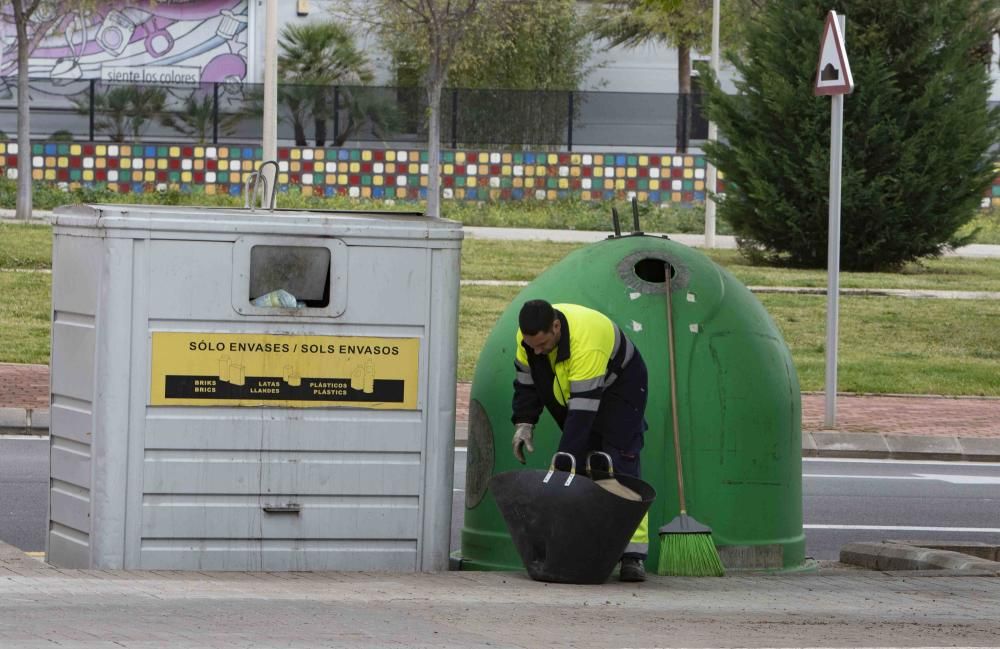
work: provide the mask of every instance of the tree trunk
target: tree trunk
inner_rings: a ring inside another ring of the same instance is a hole
[[[14,10],[17,38],[18,71],[17,76],[17,142],[18,146],[17,171],[16,218],[27,220],[31,218],[32,212],[32,160],[29,99],[28,67],[29,47],[27,28],[27,20],[22,0],[13,0],[12,4]]]
[[[305,129],[300,118],[294,114],[292,119],[293,125],[294,138],[297,146],[307,146],[307,139]]]
[[[689,43],[681,42],[677,45],[678,59],[678,112],[676,129],[677,139],[677,152],[686,154],[690,137],[691,119],[691,49]]]
[[[441,96],[444,83],[444,73],[437,58],[432,55],[427,74],[428,124],[428,172],[427,203],[426,216],[440,218],[440,108]]]
[[[315,139],[317,148],[325,146],[326,138],[327,123],[325,117],[317,117],[315,120]]]

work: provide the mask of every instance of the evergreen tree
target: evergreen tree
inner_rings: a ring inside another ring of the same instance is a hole
[[[839,0],[836,10],[847,17],[846,46],[856,88],[845,100],[842,174],[841,265],[844,270],[890,269],[968,242],[955,233],[973,217],[994,177],[995,146],[1000,132],[1000,111],[988,109],[990,83],[988,51],[997,0]],[[830,98],[812,96],[822,26],[830,4],[816,0],[771,0],[748,30],[745,54],[729,57],[741,76],[736,95],[726,96],[715,83],[710,84],[709,114],[718,124],[723,141],[706,147],[708,156],[726,176],[726,192],[719,214],[733,226],[745,253],[796,266],[824,267],[827,260],[829,169]]]

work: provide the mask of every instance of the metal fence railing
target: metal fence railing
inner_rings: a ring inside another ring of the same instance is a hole
[[[90,80],[62,81],[30,80],[33,138],[51,140],[200,142],[204,143],[242,143],[260,140],[263,99],[262,85],[218,83],[172,86],[127,84]],[[679,121],[686,103],[677,94],[580,91],[540,91],[445,89],[441,102],[442,144],[447,147],[484,146],[602,147],[675,147],[686,133]],[[333,146],[426,141],[426,96],[422,89],[409,87],[311,86],[280,84],[278,138],[283,144]],[[16,78],[0,78],[0,132],[11,139],[16,131]],[[688,141],[707,137],[707,125],[700,111],[700,96],[692,95],[689,102],[691,118],[686,134]]]
[[[702,114],[702,96],[653,93],[445,89],[441,104],[441,143],[447,147],[549,147],[563,150],[588,147],[643,148],[677,148],[679,141],[699,142],[707,137],[707,122]],[[90,141],[148,141],[222,144],[259,142],[262,131],[263,92],[260,84],[216,83],[185,85],[138,85],[82,79],[74,81],[31,79],[32,138],[41,140]],[[357,146],[426,142],[426,95],[421,87],[315,86],[284,84],[279,86],[278,139],[285,145],[314,146]],[[0,135],[11,140],[16,132],[16,78],[0,78]],[[686,106],[691,117],[686,129],[681,118]]]

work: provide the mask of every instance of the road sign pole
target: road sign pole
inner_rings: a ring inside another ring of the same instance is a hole
[[[831,125],[830,146],[831,152],[829,196],[828,272],[827,305],[827,328],[825,387],[825,405],[824,428],[834,428],[836,418],[839,300],[840,234],[843,109],[844,95],[833,95],[831,105]]]
[[[842,139],[844,95],[853,91],[854,83],[846,53],[843,36],[846,28],[846,18],[829,11],[824,26],[814,86],[814,94],[819,96],[828,95],[832,97],[831,110],[829,195],[828,200],[828,263],[826,360],[824,389],[825,397],[824,428],[831,429],[836,426],[836,416],[839,322],[839,289],[841,214]]]

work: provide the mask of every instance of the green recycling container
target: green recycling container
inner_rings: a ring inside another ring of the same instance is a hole
[[[517,317],[522,303],[531,299],[582,304],[611,316],[639,348],[649,370],[648,429],[641,458],[642,476],[659,494],[650,511],[650,568],[657,566],[661,541],[655,531],[678,515],[679,509],[671,417],[665,275],[665,262],[673,269],[671,283],[676,353],[678,414],[688,514],[710,527],[724,565],[730,570],[755,569],[790,570],[805,567],[801,487],[801,396],[797,375],[788,349],[777,326],[750,291],[725,270],[698,251],[665,238],[637,234],[610,238],[574,251],[530,283],[504,311],[487,340],[479,357],[470,396],[465,515],[458,558],[463,569],[519,570],[523,567],[487,483],[494,474],[522,468],[511,453],[511,414]],[[527,468],[547,469],[561,433],[547,412],[535,428],[535,452],[529,455]]]

